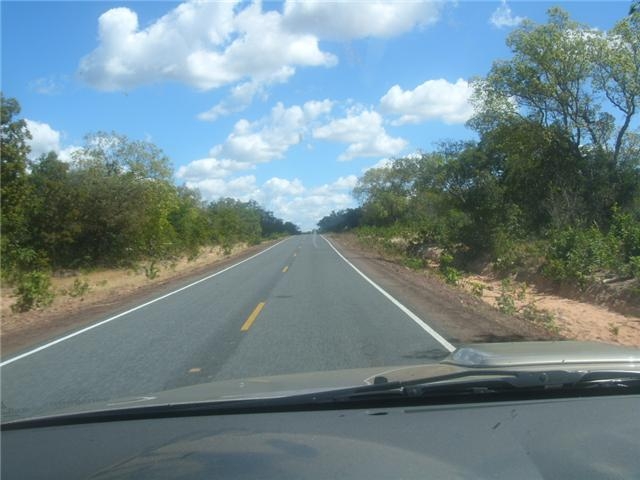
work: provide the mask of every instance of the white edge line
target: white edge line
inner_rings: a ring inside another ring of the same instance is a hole
[[[234,268],[239,265],[249,261],[258,256],[266,252],[290,238],[285,238],[279,242],[241,261],[185,286],[123,312],[94,324],[45,344],[32,350],[26,352],[4,361],[0,363],[1,368],[16,361],[34,354],[45,349],[69,339],[84,333],[126,315],[173,295],[193,286],[208,280]]]
[[[328,239],[321,235],[321,236],[336,253],[344,261],[351,267],[362,277],[377,290],[397,307],[437,341],[446,349],[450,352],[453,352],[456,348],[415,314],[367,276],[341,254]]]

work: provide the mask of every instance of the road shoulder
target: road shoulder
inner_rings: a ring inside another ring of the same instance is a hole
[[[330,234],[326,236],[340,252],[360,270],[383,288],[454,345],[467,343],[550,340],[562,338],[543,327],[519,318],[505,315],[469,293],[448,285],[435,275],[427,271],[415,271],[386,259],[374,250],[363,247],[354,236]]]

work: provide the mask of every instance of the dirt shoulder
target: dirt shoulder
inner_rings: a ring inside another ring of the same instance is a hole
[[[0,310],[1,316],[0,341],[2,358],[9,356],[88,325],[108,316],[124,311],[132,307],[180,287],[251,256],[277,242],[269,241],[255,246],[238,245],[227,256],[218,248],[209,249],[193,260],[182,259],[172,264],[158,265],[159,271],[157,278],[150,280],[142,269],[136,272],[132,270],[114,269],[93,271],[86,274],[71,273],[66,276],[52,278],[52,286],[57,295],[52,304],[46,308],[20,313],[11,312],[11,306],[15,300],[10,289],[2,288]],[[88,290],[75,297],[68,295],[74,290],[73,283],[77,281],[88,286]]]
[[[368,276],[400,301],[442,335],[454,344],[471,343],[561,339],[560,335],[543,326],[504,314],[465,290],[445,284],[437,275],[427,270],[416,271],[395,262],[390,258],[373,249],[363,247],[353,234],[326,235],[347,259]]]
[[[488,275],[468,275],[456,286],[447,285],[435,272],[428,270],[413,270],[400,264],[398,260],[372,248],[363,246],[353,234],[329,235],[332,241],[350,261],[404,303],[434,328],[454,343],[488,342],[555,339],[590,340],[640,347],[640,317],[618,313],[606,307],[551,294],[547,291],[537,290],[534,286],[513,282],[506,288],[499,279]],[[507,315],[498,310],[499,299],[513,301],[513,309],[521,313],[517,316]],[[529,313],[529,319],[522,318],[524,313]]]

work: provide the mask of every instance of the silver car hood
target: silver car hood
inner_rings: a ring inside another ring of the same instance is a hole
[[[281,398],[290,396],[373,384],[377,376],[389,382],[402,382],[430,378],[442,375],[473,371],[482,376],[482,369],[525,371],[550,370],[577,371],[619,370],[630,371],[640,371],[640,349],[593,342],[557,341],[553,342],[524,342],[463,345],[437,363],[406,366],[391,366],[316,372],[306,372],[283,375],[216,381],[196,384],[154,393],[149,393],[103,402],[78,405],[55,412],[46,417],[62,415],[155,406]]]
[[[459,372],[477,370],[481,376],[481,369],[494,369],[535,371],[540,369],[573,370],[625,370],[640,371],[640,349],[595,342],[556,341],[552,342],[520,342],[464,345],[460,347],[438,363],[404,366],[391,366],[317,372],[309,372],[263,377],[227,380],[202,383],[156,393],[114,400],[100,406],[107,409],[197,402],[286,397],[286,396],[373,384],[375,377],[384,377],[388,382],[422,379]]]

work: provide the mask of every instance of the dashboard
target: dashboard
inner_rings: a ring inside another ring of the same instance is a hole
[[[8,430],[2,432],[2,479],[56,478],[135,479],[177,478],[304,479],[354,478],[381,479],[448,478],[502,478],[535,479],[640,478],[640,395],[613,396],[428,406],[192,416],[104,422]]]

